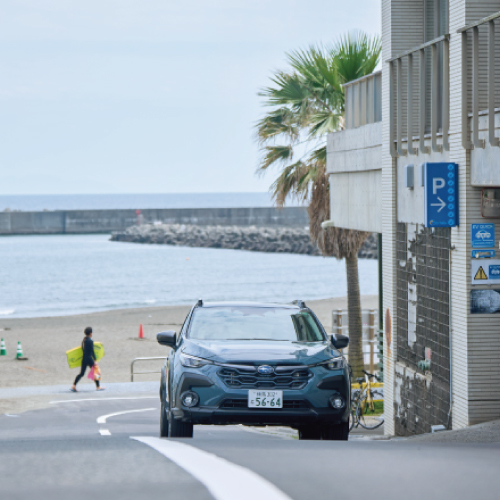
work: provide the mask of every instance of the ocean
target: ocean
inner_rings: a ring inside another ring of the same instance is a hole
[[[0,236],[0,319],[9,318],[71,315],[114,309],[187,304],[192,304],[199,298],[209,301],[235,300],[290,301],[296,299],[319,299],[346,295],[345,264],[337,259],[302,255],[265,253],[223,249],[194,248],[110,242],[109,235],[43,235],[39,236]],[[377,294],[377,261],[360,259],[359,264],[361,294]]]
[[[26,211],[61,210],[123,209],[149,209],[172,208],[221,208],[244,207],[263,207],[274,206],[269,193],[174,193],[172,194],[97,194],[63,195],[0,195],[0,211],[8,209]],[[287,206],[295,206],[299,204],[295,200],[291,199],[287,201]]]

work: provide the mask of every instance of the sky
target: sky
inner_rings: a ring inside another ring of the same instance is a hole
[[[268,84],[274,70],[286,68],[285,53],[315,43],[331,43],[348,31],[361,30],[371,34],[380,34],[380,2],[376,0],[345,1],[341,0],[84,0],[0,0],[0,194],[162,193],[247,192],[267,191],[274,178],[254,175],[260,154],[252,128],[264,111],[257,91]]]

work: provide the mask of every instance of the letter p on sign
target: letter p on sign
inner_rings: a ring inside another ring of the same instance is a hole
[[[445,179],[437,177],[432,179],[433,185],[433,193],[434,195],[437,194],[437,190],[442,188],[445,187]]]

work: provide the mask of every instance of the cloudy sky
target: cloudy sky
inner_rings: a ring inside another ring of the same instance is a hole
[[[378,0],[190,0],[0,0],[0,194],[24,194],[216,192],[266,191],[272,179],[255,177],[258,153],[251,128],[262,112],[256,92],[266,84],[273,70],[284,67],[284,53],[317,42],[331,42],[346,31],[360,29],[372,34],[380,33],[380,5]]]

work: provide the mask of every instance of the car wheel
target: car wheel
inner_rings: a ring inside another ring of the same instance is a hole
[[[160,425],[160,437],[168,437],[169,423],[168,421],[167,410],[163,401],[163,399],[161,403]]]
[[[180,421],[173,418],[169,411],[169,427],[168,431],[169,433],[169,437],[174,438],[193,438],[193,424]]]
[[[300,426],[298,429],[299,436],[299,440],[320,440],[321,438],[321,431],[320,427],[312,425],[308,425],[304,426]]]
[[[347,441],[349,434],[349,422],[342,423],[334,425],[328,425],[323,427],[322,432],[322,439],[326,440]]]

